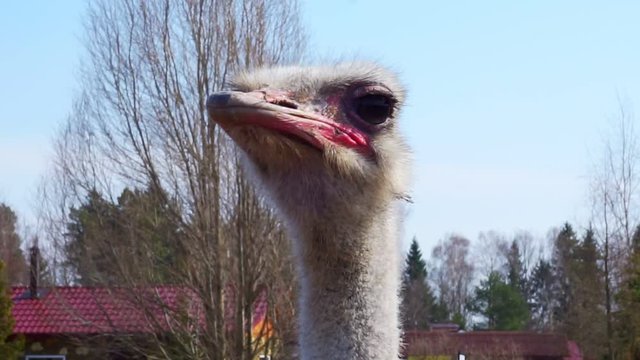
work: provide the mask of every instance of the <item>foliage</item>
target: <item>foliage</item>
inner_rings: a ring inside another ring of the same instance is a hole
[[[451,320],[451,322],[459,326],[460,329],[464,330],[468,328],[467,320],[466,316],[458,312],[456,312],[450,316]]]
[[[574,276],[575,272],[573,261],[578,241],[577,237],[572,227],[569,223],[565,223],[560,231],[554,238],[553,251],[550,263],[554,274],[553,289],[554,296],[551,305],[553,318],[551,323],[552,329],[556,327],[565,328],[566,320],[570,306],[574,300],[575,278]]]
[[[0,358],[5,359],[18,359],[20,355],[22,355],[24,347],[24,340],[21,336],[16,337],[12,335],[15,322],[11,313],[12,305],[12,301],[10,297],[10,288],[7,288],[4,277],[0,277]],[[0,260],[0,273],[4,273],[4,263]]]
[[[140,271],[136,273],[137,281],[151,280],[155,283],[171,281],[171,271],[177,263],[180,253],[178,246],[180,234],[179,225],[173,221],[172,212],[177,211],[175,205],[164,203],[164,197],[154,192],[152,188],[144,190],[136,190],[124,189],[116,203],[110,202],[95,190],[91,190],[87,195],[84,202],[77,208],[70,209],[66,235],[68,239],[66,243],[67,264],[75,270],[76,281],[82,284],[109,283],[124,283],[121,260],[125,258],[128,265],[137,267]]]
[[[525,296],[527,285],[527,279],[523,264],[519,246],[515,240],[512,242],[506,257],[507,257],[507,281],[509,285],[520,292],[524,296]]]
[[[404,327],[408,329],[428,329],[431,322],[437,322],[443,320],[441,312],[436,304],[435,298],[427,280],[427,271],[426,264],[416,239],[415,237],[412,241],[410,248],[405,260],[405,268],[403,273],[402,302],[402,311]]]
[[[617,300],[621,306],[620,310],[617,314],[617,336],[621,352],[628,358],[640,358],[640,225],[634,230],[631,255],[625,272],[626,280],[617,296]]]
[[[596,243],[595,234],[592,229],[588,229],[575,248],[572,259],[571,281],[572,285],[572,298],[565,319],[564,327],[568,336],[579,344],[584,352],[598,356],[604,356],[606,352],[606,347],[603,341],[606,337],[606,315],[604,311],[604,286],[603,275],[599,265],[601,256]]]
[[[553,290],[554,274],[550,263],[544,259],[540,259],[532,271],[531,282],[531,294],[532,294],[530,306],[533,325],[535,329],[544,331],[552,328],[554,321],[552,308],[554,299],[554,288]]]
[[[53,168],[42,190],[48,239],[42,240],[55,245],[54,271],[67,282],[108,283],[130,286],[151,282],[173,283],[189,287],[203,302],[203,322],[196,335],[192,325],[181,323],[172,328],[172,335],[181,340],[169,344],[160,338],[154,340],[157,358],[252,359],[258,354],[251,341],[252,305],[262,287],[269,288],[269,315],[282,341],[269,341],[271,355],[286,358],[295,332],[295,297],[280,294],[295,294],[295,280],[291,274],[289,245],[272,211],[247,183],[236,149],[208,115],[205,101],[210,94],[224,89],[233,73],[256,66],[295,63],[304,55],[305,33],[301,23],[298,0],[211,0],[193,1],[95,0],[88,4],[83,30],[86,55],[81,66],[80,88],[70,115],[56,139]],[[228,285],[238,291],[232,302],[224,297]],[[65,257],[74,271],[58,266]]]
[[[408,281],[423,280],[427,279],[427,272],[426,263],[424,259],[416,238],[414,237],[411,243],[410,248],[405,261],[404,279]]]
[[[486,320],[486,328],[493,330],[523,330],[529,320],[529,310],[526,302],[517,288],[507,283],[499,272],[495,271],[490,273],[487,279],[483,280],[475,290],[475,295],[471,302],[470,307],[475,314],[483,316]]]
[[[21,248],[21,240],[17,232],[17,217],[14,211],[7,205],[0,203],[0,260],[4,262],[5,266],[5,270],[3,273],[3,280],[9,284],[21,284],[25,282],[26,278],[26,272],[27,268],[25,258]]]

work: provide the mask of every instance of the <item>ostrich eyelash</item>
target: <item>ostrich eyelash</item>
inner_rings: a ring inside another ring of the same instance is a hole
[[[395,198],[399,200],[401,200],[411,204],[415,203],[414,202],[410,194],[395,194]]]

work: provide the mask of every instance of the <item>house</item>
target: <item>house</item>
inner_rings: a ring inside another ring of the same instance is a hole
[[[26,340],[25,360],[44,360],[105,359],[118,360],[144,358],[144,356],[133,351],[130,346],[123,346],[132,342],[142,347],[150,339],[149,334],[157,335],[177,324],[174,319],[185,314],[194,319],[203,319],[203,308],[197,297],[184,287],[174,286],[159,286],[134,288],[114,287],[61,286],[37,289],[35,293],[28,287],[21,286],[12,288],[11,296],[13,303],[12,313],[15,320],[14,334],[23,334]],[[255,339],[259,333],[271,336],[272,329],[267,317],[266,296],[260,296],[254,305],[254,312],[252,328]],[[194,327],[202,326],[201,320],[194,320]]]
[[[567,339],[564,335],[545,333],[506,331],[475,331],[465,332],[443,331],[407,331],[405,335],[405,358],[412,360],[455,360],[459,353],[466,355],[466,359],[512,359],[535,360],[582,360],[583,358],[576,343]]]
[[[144,359],[144,348],[155,338],[161,339],[173,329],[181,327],[189,338],[205,329],[205,314],[203,301],[194,291],[184,286],[99,287],[85,286],[69,286],[39,287],[37,278],[39,250],[35,246],[30,249],[30,286],[11,287],[12,314],[15,321],[13,335],[23,335],[26,341],[24,360],[127,359]],[[258,293],[253,305],[251,329],[251,337],[254,341],[254,346],[260,351],[265,348],[266,341],[274,335],[273,327],[267,315],[267,291],[264,287]],[[226,331],[232,331],[236,323],[237,293],[230,283],[224,290],[224,319]]]
[[[26,339],[25,360],[126,359],[145,358],[122,345],[132,341],[143,345],[150,335],[171,328],[174,315],[187,314],[194,319],[202,319],[202,306],[195,295],[184,287],[174,286],[161,286],[132,288],[114,287],[61,286],[49,288],[34,288],[21,286],[12,288],[13,314],[15,321],[14,334],[24,334]],[[578,346],[563,335],[525,332],[485,331],[459,332],[456,326],[449,324],[440,324],[432,327],[432,331],[407,331],[404,338],[406,346],[404,357],[410,360],[455,360],[458,353],[466,354],[468,359],[579,360],[583,360]],[[267,317],[267,302],[265,290],[254,304],[252,328],[254,338],[261,334],[271,337],[274,330]],[[227,287],[225,292],[228,299],[225,311],[225,324],[235,324],[233,301],[235,295],[232,287]],[[194,326],[199,326],[195,320]]]

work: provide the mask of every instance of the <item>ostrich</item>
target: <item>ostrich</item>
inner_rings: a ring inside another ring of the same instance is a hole
[[[231,83],[232,91],[215,93],[208,98],[207,105],[210,117],[224,130],[242,151],[245,164],[257,185],[275,205],[293,242],[293,247],[300,284],[299,344],[302,359],[397,359],[400,346],[399,313],[400,260],[399,247],[400,228],[399,199],[407,199],[409,148],[398,132],[397,116],[405,92],[394,75],[376,64],[354,63],[326,67],[286,67],[262,69],[237,75]]]

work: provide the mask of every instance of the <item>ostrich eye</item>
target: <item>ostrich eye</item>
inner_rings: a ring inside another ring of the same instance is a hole
[[[355,99],[354,106],[355,113],[364,121],[372,125],[379,125],[387,121],[387,119],[391,116],[394,105],[392,100],[388,96],[380,94],[368,94]]]

